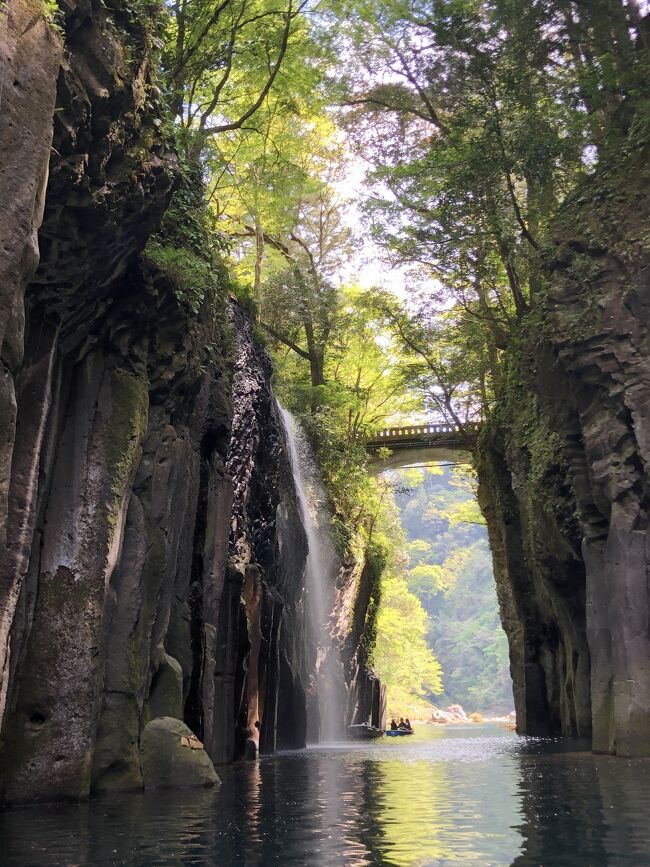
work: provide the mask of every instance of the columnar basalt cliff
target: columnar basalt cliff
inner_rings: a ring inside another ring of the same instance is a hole
[[[238,307],[233,308],[232,324],[235,336],[235,361],[232,387],[234,415],[226,468],[233,481],[234,494],[229,562],[225,580],[231,584],[221,596],[222,617],[219,627],[217,646],[221,665],[242,641],[249,651],[246,671],[242,666],[243,657],[235,658],[234,720],[239,734],[264,752],[305,746],[306,739],[306,699],[313,649],[308,644],[304,606],[304,574],[307,550],[278,408],[269,385],[271,370],[268,358],[253,342],[250,323]],[[228,618],[239,612],[240,640],[234,641]],[[221,755],[226,761],[234,756],[232,750]],[[224,708],[229,702],[221,699],[217,704]],[[228,732],[232,726],[226,724],[221,728]],[[235,744],[241,753],[244,743]]]
[[[233,301],[228,322],[225,288],[219,304],[205,304],[197,316],[179,297],[176,284],[140,253],[168,204],[177,177],[176,158],[162,140],[151,92],[147,34],[118,7],[88,0],[64,4],[66,51],[37,8],[21,2],[9,4],[9,28],[0,45],[12,79],[3,109],[29,148],[14,158],[2,125],[0,196],[15,205],[2,215],[2,448],[0,480],[1,552],[2,794],[10,802],[86,797],[90,792],[143,786],[142,733],[153,718],[183,718],[216,764],[245,753],[305,745],[309,647],[304,628],[303,585],[306,550],[266,355],[255,345],[247,318]],[[164,723],[162,733],[182,730]]]
[[[0,717],[6,698],[6,679],[8,636],[19,589],[8,575],[7,548],[7,531],[9,488],[16,428],[16,377],[20,368],[24,351],[24,292],[38,262],[37,234],[42,220],[52,137],[52,120],[56,95],[56,81],[62,54],[61,41],[45,21],[39,17],[40,2],[8,5],[1,12],[0,54],[3,71],[1,108],[4,120],[0,130],[0,195],[4,204],[0,258],[0,572],[3,581],[0,608]],[[22,137],[23,147],[16,148],[17,135]]]
[[[549,263],[549,290],[530,320],[522,346],[511,355],[505,398],[484,431],[478,454],[481,503],[488,522],[504,624],[509,636],[519,727],[523,732],[592,735],[594,750],[622,755],[650,755],[650,621],[648,531],[650,380],[648,331],[650,256],[646,239],[650,208],[647,148],[642,141],[621,146],[566,203],[554,227],[555,244]]]
[[[142,252],[168,206],[179,176],[176,154],[165,144],[152,84],[150,34],[118,3],[78,0],[62,3],[65,45],[31,0],[11,0],[0,46],[6,71],[3,110],[10,122],[0,127],[0,197],[11,205],[0,218],[2,378],[0,393],[0,794],[8,802],[84,798],[92,792],[217,781],[212,765],[281,748],[304,747],[316,654],[306,629],[304,584],[307,547],[279,410],[272,392],[270,360],[255,342],[247,315],[228,295],[224,276],[214,271],[213,286],[197,312],[196,298]],[[356,717],[371,716],[366,657],[355,644],[365,633],[354,627],[346,644]],[[338,621],[344,636],[351,620],[365,619],[371,596],[362,594]],[[11,135],[22,136],[25,146],[18,157]]]
[[[530,386],[513,383],[504,416],[493,418],[483,430],[478,454],[479,502],[487,522],[502,621],[510,643],[510,663],[519,731],[539,737],[564,734],[589,738],[591,729],[589,656],[585,628],[585,574],[580,552],[580,529],[574,517],[575,506],[566,465],[546,419],[539,414]]]

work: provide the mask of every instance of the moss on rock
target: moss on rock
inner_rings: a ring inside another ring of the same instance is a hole
[[[144,728],[141,739],[140,750],[142,771],[145,788],[200,787],[220,785],[220,781],[212,763],[201,743],[187,726],[180,720],[169,717],[161,717],[153,720]]]

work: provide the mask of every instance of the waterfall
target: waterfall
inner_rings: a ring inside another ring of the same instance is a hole
[[[330,618],[334,604],[334,588],[337,569],[337,557],[328,532],[328,515],[325,507],[326,497],[309,447],[297,422],[287,410],[279,406],[285,429],[287,446],[300,512],[308,546],[305,574],[307,620],[313,645],[316,649],[314,680],[317,698],[319,742],[337,740],[343,736],[346,693],[342,667],[338,652],[330,636]]]

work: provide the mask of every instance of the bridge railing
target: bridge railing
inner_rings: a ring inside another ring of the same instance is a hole
[[[469,422],[462,426],[450,424],[403,425],[398,427],[392,427],[375,432],[369,440],[370,443],[375,443],[382,440],[390,441],[392,439],[414,438],[457,433],[464,435],[477,433],[480,427],[480,422]]]

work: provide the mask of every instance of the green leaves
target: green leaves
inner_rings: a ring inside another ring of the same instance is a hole
[[[418,598],[428,616],[426,641],[442,667],[442,700],[461,703],[468,710],[506,712],[511,709],[512,701],[508,670],[507,642],[500,624],[489,550],[485,531],[474,523],[456,522],[459,516],[468,517],[477,511],[472,473],[468,467],[437,467],[439,473],[421,472],[420,483],[407,493],[397,493],[399,515],[408,539],[409,566],[406,576],[408,590]],[[401,471],[390,473],[394,485],[402,483],[405,473]]]
[[[249,123],[254,127],[257,114],[275,90],[282,86],[282,75],[293,72],[307,80],[312,70],[304,60],[317,52],[310,36],[310,26],[304,14],[306,0],[176,0],[168,6],[169,15],[163,59],[164,75],[168,87],[172,112],[186,132],[186,153],[192,160],[198,161],[206,144],[212,137],[237,132]],[[285,78],[282,103],[285,113],[292,108]]]
[[[187,305],[196,316],[207,296],[214,304],[219,287],[217,276],[211,265],[190,251],[151,240],[146,247],[145,252],[160,270],[166,273],[173,282],[177,299]]]
[[[352,142],[369,167],[365,210],[373,237],[406,272],[410,293],[408,309],[388,313],[401,339],[416,356],[409,372],[423,391],[428,410],[458,425],[468,414],[487,416],[502,384],[502,354],[520,330],[522,318],[543,297],[544,273],[541,252],[549,241],[549,226],[564,197],[592,167],[598,148],[625,123],[621,99],[637,99],[648,76],[648,52],[642,44],[634,45],[636,5],[610,0],[579,4],[517,0],[441,0],[433,4],[412,0],[393,0],[389,5],[368,0],[347,0],[334,6],[339,15],[338,46],[346,61],[339,77],[346,89],[341,117]],[[635,129],[643,140],[645,125],[641,120]]]
[[[418,705],[427,706],[424,697],[441,691],[442,685],[440,665],[426,642],[427,620],[426,612],[414,594],[410,592],[402,579],[394,576],[387,576],[382,579],[381,603],[377,620],[376,643],[372,658],[372,666],[388,689],[389,705],[393,713],[413,713],[408,709]]]

